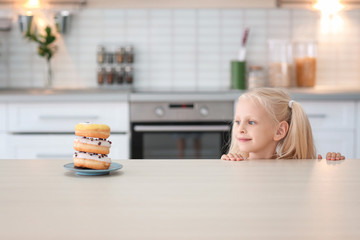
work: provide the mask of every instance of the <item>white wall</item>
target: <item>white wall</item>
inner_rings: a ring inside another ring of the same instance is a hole
[[[252,29],[248,49],[248,65],[253,64],[267,66],[267,40],[275,38],[301,39],[305,38],[318,40],[319,49],[317,86],[335,86],[360,87],[360,34],[359,30],[360,18],[360,10],[342,12],[343,27],[338,34],[322,34],[320,28],[320,13],[312,11],[295,9],[167,9],[110,9],[84,8],[73,17],[71,32],[67,35],[59,36],[56,44],[60,47],[52,62],[54,71],[54,87],[96,87],[96,46],[101,43],[110,44],[114,46],[129,43],[135,45],[136,55],[135,89],[140,90],[221,90],[230,88],[229,60],[235,59],[243,28],[248,26]],[[45,77],[45,60],[36,55],[36,44],[28,42],[21,37],[15,18],[11,32],[0,32],[0,87],[42,87]]]

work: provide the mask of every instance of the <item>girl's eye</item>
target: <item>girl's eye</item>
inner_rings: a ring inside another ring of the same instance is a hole
[[[237,125],[240,125],[240,121],[235,121],[236,126]]]
[[[251,125],[255,125],[255,121],[249,121],[250,126]]]

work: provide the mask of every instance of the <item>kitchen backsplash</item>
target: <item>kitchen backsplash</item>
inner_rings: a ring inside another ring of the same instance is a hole
[[[343,26],[339,33],[321,33],[320,13],[313,11],[294,9],[84,9],[73,16],[70,32],[66,35],[59,35],[57,42],[58,51],[52,61],[53,69],[53,87],[77,88],[97,87],[96,71],[97,67],[96,57],[97,45],[102,44],[122,45],[132,44],[135,50],[134,77],[134,89],[142,91],[177,91],[188,90],[192,91],[225,90],[230,88],[230,61],[236,58],[244,27],[250,27],[251,33],[248,43],[247,58],[248,65],[258,65],[267,66],[267,40],[272,39],[312,39],[318,42],[318,51],[317,86],[360,87],[360,10],[344,11],[341,15]],[[36,55],[36,45],[22,38],[15,20],[11,32],[0,32],[0,87],[42,87],[46,74],[45,60]]]

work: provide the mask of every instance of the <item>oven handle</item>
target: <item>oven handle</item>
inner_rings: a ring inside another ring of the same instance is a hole
[[[226,125],[209,125],[205,126],[199,125],[180,125],[182,126],[176,125],[156,126],[141,125],[137,125],[135,126],[134,127],[134,131],[137,132],[204,132],[225,131],[230,131],[230,126]]]

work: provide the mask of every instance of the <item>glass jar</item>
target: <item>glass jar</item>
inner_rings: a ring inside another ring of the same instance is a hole
[[[98,46],[97,48],[96,59],[97,63],[102,64],[105,62],[105,55],[106,57],[105,47],[103,46]]]
[[[97,82],[99,85],[103,85],[104,83],[105,75],[105,71],[104,67],[98,67],[97,70]]]
[[[254,65],[249,67],[248,79],[247,84],[247,88],[250,89],[260,87],[265,87],[266,83],[265,82],[265,77],[264,73],[263,68],[262,66],[258,66]]]
[[[116,51],[115,56],[116,54],[116,61],[119,65],[120,64],[124,62],[125,53],[125,49],[123,47],[119,47]]]
[[[313,41],[304,41],[302,42],[294,42],[293,45],[294,56],[295,68],[295,73],[297,86],[302,87],[312,87],[315,85],[316,77],[316,65],[317,59],[316,61],[317,51],[317,44]]]
[[[134,61],[134,51],[132,46],[127,46],[125,49],[125,58],[127,63],[133,63]]]
[[[292,62],[292,46],[290,41],[284,40],[270,40],[268,44],[269,50],[268,52],[269,54],[268,58],[269,62],[269,85],[272,87],[290,87],[292,82],[293,69]]]
[[[116,66],[115,68],[115,72],[116,80],[115,82],[118,84],[122,84],[124,81],[124,68],[120,66]]]
[[[114,69],[110,66],[106,66],[106,74],[107,84],[113,84],[114,82]]]
[[[125,79],[124,79],[127,84],[132,84],[133,82],[133,70],[132,66],[128,65],[126,66],[125,67]]]

